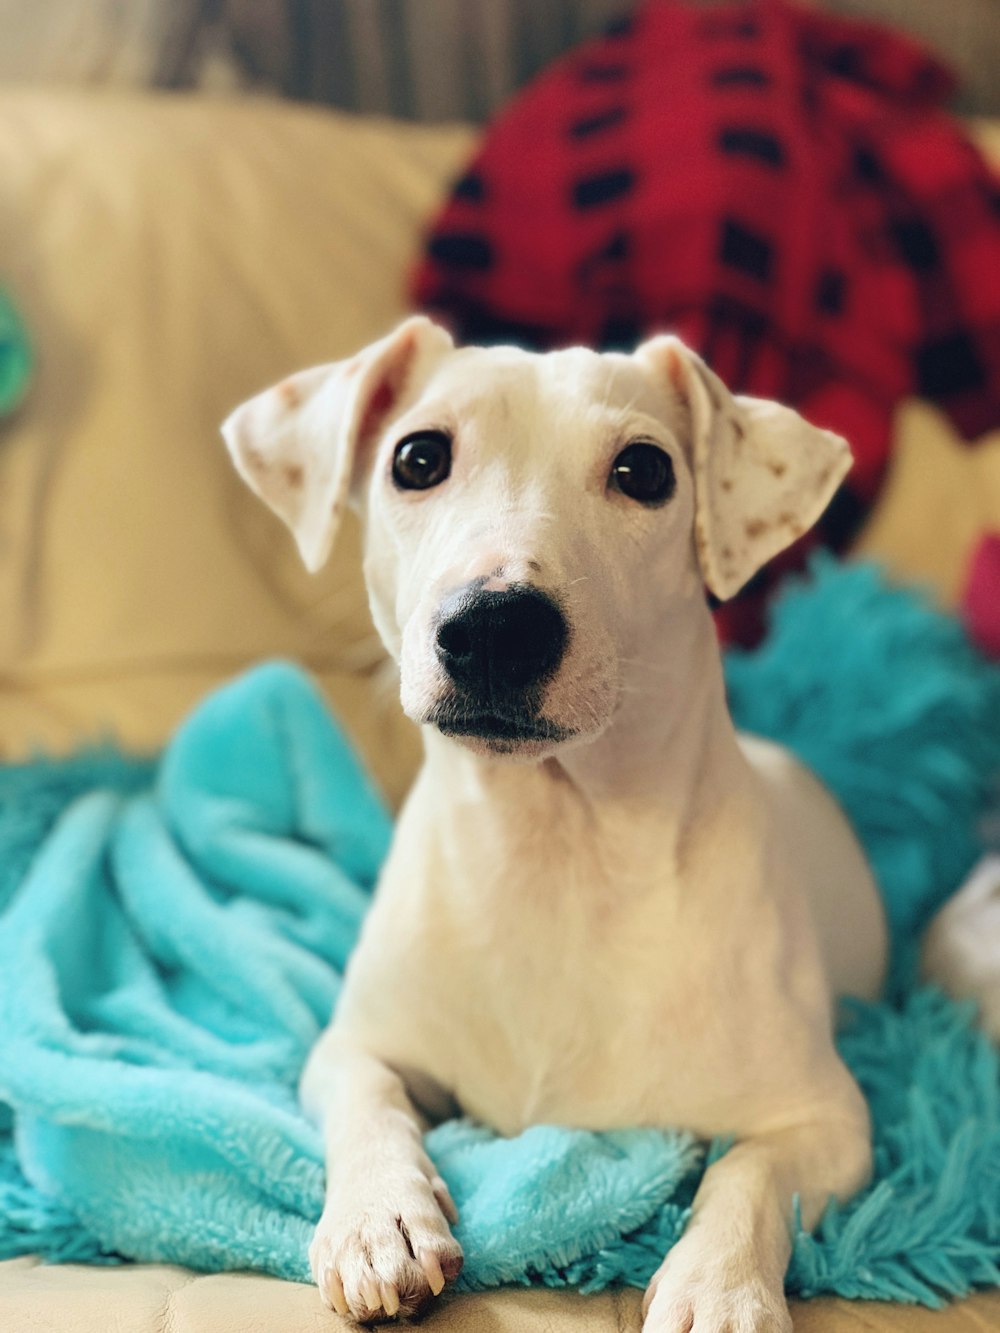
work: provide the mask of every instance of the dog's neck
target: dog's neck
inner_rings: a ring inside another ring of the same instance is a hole
[[[675,621],[657,627],[655,635],[628,669],[619,702],[609,726],[592,742],[564,748],[555,759],[579,790],[594,801],[639,801],[681,810],[689,794],[708,776],[707,771],[729,763],[737,749],[734,730],[727,710],[719,652],[714,626],[706,607],[700,605]]]
[[[712,618],[703,603],[669,625],[663,625],[629,669],[611,724],[594,740],[564,746],[552,757],[529,764],[478,755],[430,730],[425,739],[428,763],[448,790],[502,799],[505,792],[516,794],[523,810],[525,783],[536,782],[541,794],[550,783],[595,808],[627,808],[653,816],[665,831],[673,826],[680,834],[704,801],[723,796],[748,773],[726,705],[720,655]]]

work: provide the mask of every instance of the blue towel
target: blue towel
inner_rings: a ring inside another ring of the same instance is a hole
[[[171,1261],[202,1269],[250,1268],[308,1281],[306,1248],[323,1199],[319,1136],[297,1110],[293,1088],[304,1056],[327,1019],[392,830],[387,814],[310,681],[293,666],[268,663],[210,696],[180,729],[159,762],[103,753],[0,769],[0,1257],[37,1251],[52,1259]],[[905,941],[977,855],[975,819],[1000,758],[1000,674],[974,656],[956,625],[911,593],[887,588],[871,568],[818,564],[813,579],[786,596],[764,649],[727,660],[733,708],[741,724],[791,743],[832,785],[856,822],[882,881],[899,940]],[[877,1180],[856,1202],[831,1208],[814,1236],[797,1231],[789,1290],[925,1302],[999,1281],[1000,1083],[996,1052],[973,1028],[969,1011],[913,986],[902,948],[894,1004],[851,1006],[841,1047],[869,1097],[875,1119]],[[596,1289],[617,1281],[644,1285],[682,1228],[704,1163],[728,1145],[696,1143],[688,1134],[636,1129],[601,1135],[540,1125],[509,1141],[465,1120],[435,1128],[427,1143],[459,1206],[465,1286],[536,1282]]]

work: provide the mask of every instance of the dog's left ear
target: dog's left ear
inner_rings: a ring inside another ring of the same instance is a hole
[[[414,316],[351,359],[300,372],[241,405],[225,420],[221,431],[240,476],[290,528],[309,572],[316,572],[326,561],[351,491],[364,463],[367,448],[413,387],[427,377],[437,360],[454,346],[448,332],[423,316]]]
[[[732,395],[708,366],[676,337],[664,334],[642,344],[634,354],[642,363],[665,377],[686,406],[690,419],[691,453],[696,505],[695,533],[697,554],[706,586],[723,601],[733,596],[767,560],[792,543],[818,520],[852,463],[847,441],[831,432],[814,427],[789,408],[764,399]]]

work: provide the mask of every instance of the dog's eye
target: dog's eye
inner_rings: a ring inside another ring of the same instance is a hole
[[[613,463],[608,484],[630,498],[652,506],[663,504],[675,493],[676,481],[672,460],[666,452],[652,443],[637,441],[630,444],[618,454]]]
[[[406,437],[396,445],[393,459],[392,476],[396,485],[402,489],[425,490],[438,485],[448,477],[451,467],[451,441],[448,435],[439,431],[421,431]]]

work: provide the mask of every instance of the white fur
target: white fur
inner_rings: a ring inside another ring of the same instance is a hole
[[[953,895],[932,921],[924,941],[922,964],[923,974],[956,999],[977,1001],[981,1024],[995,1041],[1000,1041],[1000,853],[983,857],[960,889]]]
[[[727,596],[820,513],[848,464],[845,444],[774,404],[735,398],[675,339],[653,339],[632,356],[572,350],[537,357],[511,348],[454,350],[438,328],[418,318],[351,362],[310,373],[236,411],[223,428],[241,472],[288,521],[314,556],[328,549],[336,523],[331,475],[343,477],[365,519],[365,566],[375,624],[400,667],[403,707],[423,723],[447,684],[433,649],[434,616],[445,594],[474,578],[534,585],[558,598],[571,627],[569,651],[544,693],[543,714],[574,733],[566,740],[508,744],[449,739],[425,724],[426,761],[405,807],[332,1024],[313,1051],[302,1080],[303,1104],[325,1127],[328,1197],[311,1252],[315,1277],[328,1304],[361,1320],[412,1310],[457,1271],[459,1255],[446,1223],[453,1207],[422,1148],[418,1124],[461,1109],[509,1135],[540,1121],[600,1129],[644,1124],[736,1135],[738,1144],[705,1174],[688,1231],[666,1258],[648,1291],[645,1333],[781,1333],[791,1327],[783,1293],[793,1195],[810,1225],[831,1195],[849,1197],[871,1171],[866,1104],[832,1045],[832,995],[878,992],[886,937],[876,889],[850,828],[823,788],[780,748],[736,736],[726,709],[719,653],[703,584]],[[674,460],[677,492],[663,508],[641,506],[607,485],[614,456],[635,437],[655,442]],[[454,435],[453,473],[439,488],[400,492],[389,480],[395,442],[430,426]],[[289,463],[302,494],[287,496]],[[348,395],[344,376],[368,387]]]

